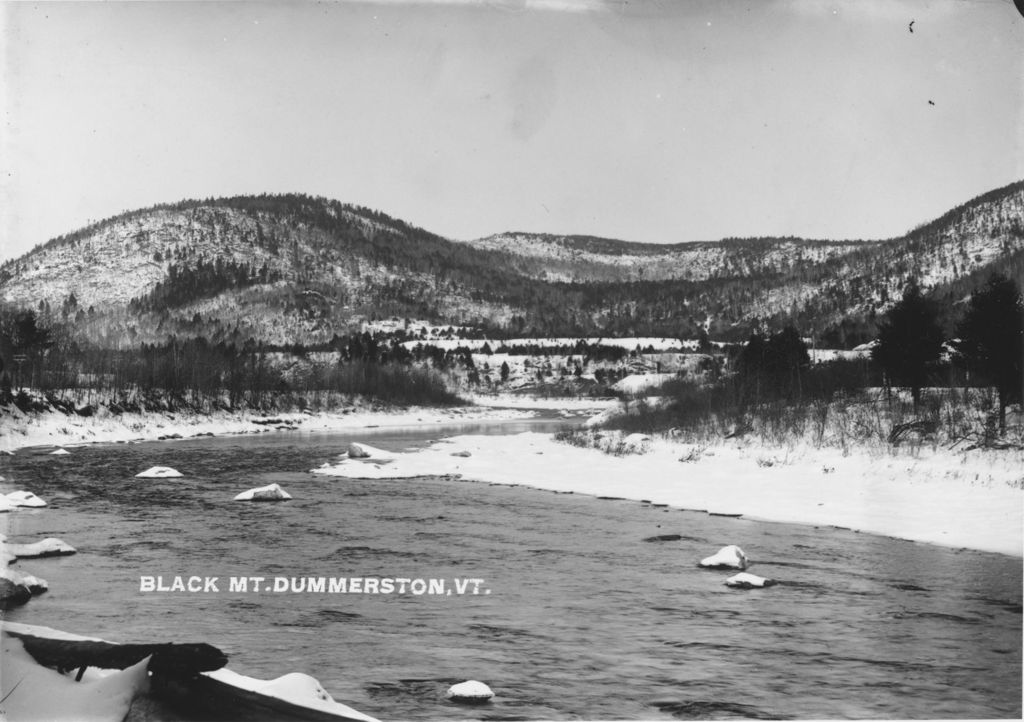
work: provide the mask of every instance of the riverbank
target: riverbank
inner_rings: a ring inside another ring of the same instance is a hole
[[[96,443],[117,443],[300,430],[310,432],[339,432],[369,428],[517,420],[535,417],[540,413],[558,411],[563,418],[584,420],[594,413],[617,403],[616,399],[567,399],[556,405],[551,398],[509,397],[475,397],[473,406],[441,407],[389,407],[357,399],[338,411],[302,411],[286,412],[228,411],[218,410],[205,413],[190,411],[157,411],[113,413],[102,407],[90,416],[63,413],[55,409],[25,412],[12,405],[0,407],[0,452],[14,452],[21,448],[48,446],[60,447]]]
[[[548,434],[529,433],[503,437],[463,436],[446,439],[424,450],[389,456],[379,464],[351,458],[313,470],[316,474],[354,478],[399,478],[429,475],[457,475],[464,479],[629,500],[757,520],[831,526],[914,541],[1022,556],[1024,453],[1019,450],[867,449],[842,450],[807,446],[776,448],[742,440],[723,440],[716,444],[696,446],[671,439],[636,435],[622,438],[617,454],[569,445]],[[742,538],[726,541],[742,545]]]

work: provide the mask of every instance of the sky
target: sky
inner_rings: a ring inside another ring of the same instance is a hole
[[[0,2],[0,112],[0,260],[21,255],[38,243],[122,211],[181,199],[254,193],[301,192],[368,206],[450,238],[469,239],[511,230],[600,236],[656,243],[777,235],[842,239],[895,237],[975,196],[1024,177],[1024,20],[1009,0],[712,0],[704,3],[669,0],[471,0],[303,3],[253,2]]]

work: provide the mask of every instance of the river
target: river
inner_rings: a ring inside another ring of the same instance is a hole
[[[69,457],[24,453],[0,461],[5,489],[28,488],[50,502],[47,509],[12,512],[0,521],[17,541],[56,536],[79,548],[76,556],[18,562],[19,568],[49,580],[51,590],[5,618],[123,642],[208,641],[227,652],[236,672],[266,678],[298,670],[315,676],[336,699],[381,719],[439,720],[443,719],[970,718],[1021,717],[1022,561],[1001,555],[949,549],[827,528],[755,522],[628,502],[436,477],[390,481],[363,481],[310,475],[309,470],[335,458],[355,439],[394,451],[424,444],[444,433],[502,433],[549,428],[535,423],[505,423],[466,428],[375,429],[357,434],[283,434],[75,448]],[[460,594],[392,594],[230,591],[230,577],[436,579],[454,589],[456,580],[477,579]],[[780,581],[768,589],[740,591],[723,586],[727,573],[697,569],[696,561],[726,544],[740,544],[754,562],[751,571]],[[442,697],[448,685],[470,678],[487,682],[497,695],[486,707],[460,707]],[[176,576],[217,577],[207,592],[142,592],[140,578],[160,576],[165,585]],[[231,501],[240,490],[278,481],[295,499],[278,505]],[[153,465],[173,466],[187,475],[181,479],[137,480],[133,475]]]

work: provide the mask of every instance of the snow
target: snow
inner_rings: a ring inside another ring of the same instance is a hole
[[[291,495],[282,489],[278,483],[273,483],[262,487],[254,488],[238,494],[232,499],[238,501],[267,501],[288,500],[293,499]]]
[[[470,680],[453,685],[448,689],[445,696],[450,699],[458,701],[485,701],[491,699],[494,695],[493,691],[484,683],[474,680]]]
[[[369,445],[357,442],[353,442],[348,445],[347,454],[350,459],[364,459],[371,458],[380,460],[385,459],[391,459],[395,456],[387,451],[373,447]]]
[[[0,571],[0,577],[8,580],[14,584],[22,586],[28,589],[31,594],[38,594],[48,590],[49,586],[46,581],[38,577],[10,568],[5,568]]]
[[[65,449],[61,448],[59,448],[49,453],[52,455],[67,455],[71,453]]]
[[[242,689],[277,698],[294,704],[367,722],[377,722],[373,718],[336,701],[327,693],[316,679],[308,675],[294,672],[272,680],[261,680],[236,673],[226,668],[218,670],[202,673],[220,682]]]
[[[748,565],[747,557],[741,548],[735,545],[729,545],[721,549],[715,554],[703,559],[699,562],[699,566],[707,568],[720,568],[745,569]]]
[[[3,634],[0,649],[0,689],[5,719],[14,722],[21,720],[36,720],[82,722],[121,722],[127,716],[133,699],[148,687],[148,657],[135,665],[124,670],[112,673],[94,681],[84,679],[77,683],[72,676],[66,676],[37,664],[25,650],[21,640]]]
[[[1022,556],[1023,513],[1021,481],[1024,453],[1017,451],[926,449],[818,448],[808,445],[773,448],[739,439],[723,440],[697,454],[684,454],[693,446],[662,437],[652,439],[645,454],[612,455],[557,442],[550,434],[528,433],[511,436],[457,436],[424,449],[399,454],[386,466],[347,459],[312,470],[321,475],[372,479],[451,475],[479,481],[650,501],[681,508],[769,521],[833,526],[909,540]],[[453,457],[451,452],[470,451],[471,457]]]
[[[46,538],[37,542],[26,544],[12,544],[5,541],[2,545],[4,551],[18,558],[30,558],[71,555],[77,552],[72,546],[57,538]]]
[[[19,491],[11,492],[5,495],[6,500],[14,507],[32,507],[34,508],[47,506],[46,502],[33,493],[28,491],[20,490]]]
[[[578,343],[582,342],[592,346],[598,345],[608,347],[622,348],[631,351],[637,348],[646,349],[650,347],[657,351],[682,350],[688,346],[677,338],[665,337],[637,337],[617,338],[595,337],[543,337],[538,338],[486,339],[430,339],[407,341],[400,344],[411,351],[418,344],[437,347],[446,351],[462,347],[471,350],[478,350],[487,345],[495,352],[499,347],[514,348],[532,347],[547,348],[573,347]]]
[[[632,374],[625,377],[614,384],[612,388],[618,391],[629,394],[636,394],[644,391],[650,388],[659,386],[668,381],[677,378],[677,374],[667,373],[645,373],[643,374]]]
[[[35,664],[17,639],[3,634],[1,682],[4,696],[19,678],[38,677],[39,684],[29,686],[33,693],[19,700],[19,717],[8,717],[13,722],[17,720],[115,720],[119,722],[125,718],[133,696],[146,690],[146,684],[129,684],[139,679],[137,675],[126,675],[133,670],[139,670],[139,664],[122,672],[108,672],[104,670],[97,676],[90,667],[82,682],[75,683],[72,676],[68,677]],[[276,698],[297,705],[365,722],[378,722],[371,717],[333,700],[316,679],[303,673],[290,673],[269,681],[249,677],[222,668],[204,674],[224,684]],[[12,623],[0,620],[0,630],[59,640],[78,641],[106,641],[41,626]],[[141,678],[145,681],[148,658],[141,662]],[[98,685],[89,696],[76,693]],[[76,686],[67,688],[65,681]]]
[[[155,466],[135,475],[138,478],[174,478],[181,477],[184,475],[171,467],[159,466]]]
[[[600,398],[582,397],[572,398],[535,396],[515,394],[478,394],[470,397],[476,406],[509,409],[527,409],[552,410],[581,413],[586,412],[595,413],[600,410],[611,408],[618,408],[620,402],[617,398],[605,397]]]
[[[772,580],[749,573],[745,572],[741,572],[725,580],[725,585],[736,588],[763,588],[775,584]]]
[[[309,432],[332,432],[356,430],[371,427],[390,428],[522,419],[535,417],[534,405],[521,408],[492,407],[409,408],[376,409],[358,402],[353,408],[340,412],[305,413],[301,412],[280,413],[270,417],[257,413],[236,413],[219,411],[208,414],[155,412],[112,414],[103,407],[93,416],[83,417],[58,413],[25,414],[12,405],[0,407],[0,451],[9,452],[19,448],[52,445],[57,442],[65,444],[129,442],[175,437],[193,437],[214,435],[251,434],[274,432],[278,426]],[[268,425],[268,418],[280,419],[280,424]]]

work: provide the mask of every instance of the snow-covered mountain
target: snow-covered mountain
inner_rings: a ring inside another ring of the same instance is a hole
[[[668,245],[642,244],[593,237],[506,233],[464,243],[446,239],[376,211],[304,195],[254,196],[188,201],[129,212],[53,240],[0,267],[0,300],[8,311],[28,307],[89,340],[110,346],[164,340],[168,335],[203,336],[214,342],[253,339],[275,344],[318,343],[359,328],[368,318],[410,317],[440,324],[469,325],[520,335],[621,335],[694,336],[701,327],[720,337],[741,337],[754,325],[794,322],[807,333],[830,333],[846,344],[871,331],[872,319],[896,300],[911,277],[950,302],[963,298],[994,269],[1024,278],[1024,182],[1018,182],[974,199],[897,239],[841,242],[787,238],[741,239]]]

